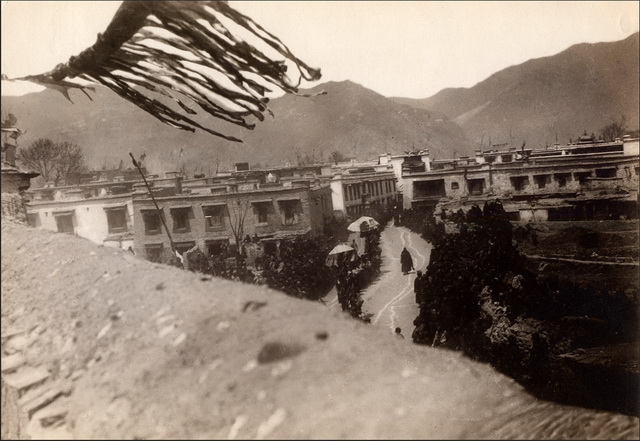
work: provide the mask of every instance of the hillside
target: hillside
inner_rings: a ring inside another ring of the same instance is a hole
[[[122,158],[128,164],[128,151],[137,155],[147,152],[147,164],[152,171],[158,172],[178,169],[184,163],[189,174],[199,171],[208,173],[214,170],[218,159],[222,168],[230,167],[233,162],[244,161],[265,166],[296,162],[298,157],[325,161],[335,149],[348,157],[371,159],[386,151],[397,153],[414,148],[429,148],[436,157],[451,157],[455,149],[459,154],[472,153],[474,146],[465,137],[460,127],[439,113],[402,105],[354,83],[347,81],[338,83],[329,82],[309,90],[313,92],[323,90],[327,93],[310,98],[288,95],[272,100],[270,107],[276,116],[257,123],[256,130],[250,131],[215,121],[206,122],[213,128],[243,139],[245,144],[232,143],[202,132],[191,133],[170,128],[104,88],[97,89],[92,102],[79,92],[72,91],[73,104],[53,90],[17,97],[2,97],[3,112],[10,112],[18,116],[18,125],[27,132],[20,140],[20,145],[27,146],[36,139],[46,137],[56,140],[69,140],[83,147],[92,166],[116,166]]]
[[[584,130],[597,134],[603,126],[613,119],[618,120],[624,115],[630,130],[638,129],[639,85],[639,38],[637,33],[620,42],[575,45],[556,55],[532,60],[503,70],[470,88],[457,88],[445,89],[426,99],[393,98],[397,102],[444,113],[463,128],[469,139],[488,145],[489,138],[495,143],[508,142],[517,147],[525,140],[530,147],[554,143],[557,134],[558,142],[568,142],[571,137],[575,138]]]

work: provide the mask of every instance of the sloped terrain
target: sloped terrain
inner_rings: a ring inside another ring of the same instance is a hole
[[[570,138],[576,139],[583,131],[598,134],[601,128],[613,120],[619,121],[624,115],[629,130],[637,130],[639,118],[639,33],[617,42],[575,45],[554,56],[533,59],[519,65],[508,67],[470,88],[455,88],[445,89],[428,98],[417,100],[398,98],[394,100],[419,108],[442,112],[462,127],[470,140],[488,145],[490,140],[493,144],[508,142],[511,147],[519,147],[524,142],[533,147],[553,144],[557,140],[561,143],[569,142]]]
[[[65,438],[160,439],[212,438],[347,439],[359,438],[514,439],[585,438],[638,439],[638,418],[565,406],[534,399],[513,382],[488,366],[472,362],[456,352],[402,343],[388,332],[332,312],[320,303],[298,300],[268,289],[208,278],[174,268],[143,261],[123,251],[100,247],[76,237],[37,230],[2,220],[2,424],[3,438],[29,437],[43,439]]]
[[[233,143],[200,131],[193,133],[171,128],[104,88],[97,88],[91,101],[79,91],[72,91],[73,104],[57,92],[49,90],[20,97],[2,97],[2,110],[17,115],[19,128],[28,132],[19,139],[20,146],[27,146],[37,139],[46,137],[60,141],[70,141],[82,146],[91,166],[98,168],[104,165],[116,167],[122,159],[128,165],[128,153],[140,154],[147,152],[147,166],[154,174],[179,169],[184,162],[189,173],[202,172],[209,174],[215,172],[218,160],[222,169],[231,168],[234,162],[247,161],[254,165],[273,166],[287,163],[296,164],[298,160],[327,161],[334,150],[361,160],[377,159],[377,155],[385,152],[400,153],[407,150],[429,148],[436,157],[452,157],[455,150],[460,154],[473,153],[474,145],[466,139],[460,127],[437,112],[421,110],[402,105],[354,83],[347,81],[338,83],[326,83],[301,93],[326,92],[312,98],[287,95],[272,100],[270,105],[275,117],[257,121],[253,131],[203,117],[195,118],[220,132],[243,139],[243,144]]]

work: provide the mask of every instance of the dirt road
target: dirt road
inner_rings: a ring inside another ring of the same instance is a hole
[[[431,245],[416,234],[403,227],[388,226],[382,233],[380,243],[383,258],[380,277],[363,292],[362,297],[364,301],[363,311],[372,314],[371,323],[376,326],[386,327],[392,334],[396,327],[400,327],[407,342],[411,342],[411,334],[414,328],[413,321],[418,315],[419,309],[415,301],[413,286],[416,275],[415,270],[406,276],[402,274],[400,266],[400,253],[405,246],[410,253],[416,269],[424,271],[428,265],[431,249]],[[332,309],[340,309],[335,288],[325,298],[327,305]]]

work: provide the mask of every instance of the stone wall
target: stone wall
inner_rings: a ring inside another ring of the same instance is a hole
[[[272,235],[278,233],[303,234],[309,231],[313,234],[321,231],[323,217],[332,213],[331,205],[326,207],[326,212],[319,214],[311,211],[312,197],[324,193],[327,200],[330,189],[311,190],[307,187],[293,187],[282,190],[228,193],[219,196],[205,195],[184,195],[155,199],[162,210],[174,243],[195,243],[201,250],[206,251],[208,242],[223,239],[229,239],[230,244],[235,242],[231,224],[246,212],[244,219],[244,228],[243,240],[246,235],[255,236]],[[172,255],[170,243],[163,226],[154,234],[149,234],[146,230],[143,211],[156,212],[154,203],[149,199],[133,198],[133,221],[136,255],[146,256],[145,245],[162,245],[163,261],[168,262]],[[207,227],[203,207],[209,206],[224,203],[224,213],[222,226],[211,228]],[[297,198],[299,203],[296,209],[296,222],[292,225],[283,225],[282,201],[289,198]],[[184,231],[176,231],[171,211],[179,207],[188,207],[189,228]],[[267,222],[259,223],[254,201],[265,201],[264,205],[268,206]]]
[[[23,223],[26,223],[26,207],[24,199],[22,195],[17,193],[7,193],[3,192],[1,195],[1,208],[2,218],[10,218]]]
[[[340,312],[332,312],[320,303],[295,299],[265,288],[219,280],[142,260],[122,250],[100,247],[79,237],[33,229],[8,221],[2,221],[2,437],[48,439],[77,438],[233,439],[237,438],[322,439],[386,438],[489,439],[574,438],[639,439],[638,418],[540,401],[525,393],[516,383],[486,365],[475,363],[456,352],[414,345],[383,330],[349,318]]]

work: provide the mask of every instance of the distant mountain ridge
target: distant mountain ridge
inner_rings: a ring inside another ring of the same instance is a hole
[[[72,92],[73,105],[58,93],[50,90],[20,97],[2,97],[2,110],[17,115],[19,128],[28,132],[20,138],[20,146],[26,146],[40,137],[73,142],[82,146],[92,167],[116,166],[122,161],[129,167],[128,153],[147,154],[147,168],[156,173],[184,168],[189,173],[209,173],[230,168],[234,162],[245,162],[258,166],[273,166],[302,161],[327,161],[333,151],[362,160],[373,159],[383,152],[397,153],[417,149],[429,149],[433,158],[446,158],[473,153],[473,149],[506,142],[517,148],[524,142],[533,147],[559,142],[567,142],[585,130],[596,133],[611,120],[624,116],[630,129],[638,129],[639,86],[638,33],[618,42],[575,45],[557,55],[531,60],[496,73],[471,88],[445,89],[426,99],[388,98],[350,81],[323,83],[305,92],[327,92],[310,98],[290,95],[274,99],[268,104],[276,116],[257,123],[255,130],[251,131],[219,121],[200,120],[215,129],[244,140],[244,144],[231,143],[201,131],[191,133],[171,128],[106,89],[97,88],[93,102],[77,91]]]
[[[426,99],[392,98],[396,102],[443,113],[461,126],[470,140],[488,145],[490,139],[493,144],[507,142],[514,146],[520,146],[523,141],[532,146],[542,146],[555,142],[556,134],[560,143],[568,142],[570,137],[574,138],[584,130],[597,134],[603,126],[612,120],[619,120],[624,116],[630,130],[637,130],[639,117],[639,34],[635,33],[622,41],[591,44],[577,44],[554,56],[533,59],[519,65],[510,67],[496,73],[471,88],[447,88]]]
[[[445,157],[472,152],[475,146],[467,140],[461,128],[438,112],[423,110],[400,104],[350,81],[324,83],[306,92],[327,92],[312,98],[287,95],[272,100],[269,105],[275,116],[256,123],[256,130],[250,131],[227,123],[208,120],[203,122],[224,133],[241,138],[245,144],[229,142],[200,131],[191,133],[169,127],[104,88],[98,88],[91,102],[81,93],[72,93],[73,105],[57,92],[48,90],[19,97],[2,97],[3,111],[9,111],[18,117],[18,126],[27,132],[19,141],[23,147],[39,138],[46,137],[56,140],[69,140],[82,146],[91,165],[98,168],[102,165],[117,166],[121,160],[129,167],[128,152],[138,155],[147,152],[147,167],[154,172],[177,170],[184,166],[189,174],[198,172],[213,173],[220,164],[220,169],[230,168],[234,162],[246,161],[254,165],[269,166],[306,161],[327,161],[334,150],[346,156],[361,159],[374,159],[383,152],[400,153],[407,150],[429,148],[434,156]]]

